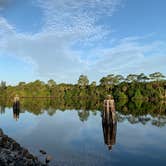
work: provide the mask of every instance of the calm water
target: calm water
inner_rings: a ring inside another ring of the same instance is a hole
[[[25,110],[19,114],[19,118],[13,114],[12,108],[5,108],[0,116],[0,128],[2,128],[6,134],[15,139],[25,147],[42,159],[44,158],[39,154],[39,149],[43,149],[54,158],[50,165],[63,165],[82,166],[86,165],[91,166],[99,166],[140,165],[166,165],[166,115],[145,115],[135,117],[130,114],[126,115],[123,115],[117,111],[117,120],[118,118],[117,126],[112,125],[113,131],[102,125],[102,120],[101,111],[96,110],[94,111],[72,110],[58,110],[48,109],[46,110],[42,109],[39,115],[37,115]],[[108,139],[104,137],[103,130],[107,132]],[[109,142],[114,145],[109,146],[105,143]]]

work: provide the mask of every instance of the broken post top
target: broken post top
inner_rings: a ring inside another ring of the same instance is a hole
[[[114,100],[112,95],[107,95],[106,100]]]
[[[18,95],[16,94],[14,98],[14,102],[18,102],[20,99]]]
[[[104,107],[109,109],[110,107],[112,112],[113,111],[115,110],[115,105],[114,100],[112,96],[113,95],[107,95],[106,99],[104,101]]]
[[[105,98],[104,103],[109,101],[110,103],[114,104],[114,100],[112,95],[107,95],[106,100]]]

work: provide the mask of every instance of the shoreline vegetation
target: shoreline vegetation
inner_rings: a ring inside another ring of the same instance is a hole
[[[72,84],[62,83],[58,84],[53,80],[51,79],[46,83],[42,81],[38,80],[28,83],[23,82],[19,82],[17,86],[6,85],[6,81],[1,81],[0,86],[0,100],[7,100],[7,102],[11,102],[16,94],[18,94],[20,98],[52,98],[68,100],[72,99],[76,101],[84,99],[97,99],[103,101],[108,94],[111,94],[115,100],[129,100],[133,101],[138,100],[150,101],[157,100],[166,99],[166,80],[163,74],[159,72],[153,73],[148,75],[148,76],[143,73],[139,74],[130,74],[125,77],[121,75],[117,75],[111,74],[105,77],[101,78],[98,85],[95,81],[89,83],[88,77],[85,75],[80,75],[77,84]]]
[[[80,76],[77,84],[64,84],[66,83],[56,84],[55,80],[50,80],[46,83],[42,81],[38,80],[29,83],[21,82],[15,86],[8,85],[8,87],[4,81],[1,82],[0,87],[0,112],[4,114],[6,106],[7,107],[11,108],[13,104],[13,99],[16,94],[20,97],[21,113],[26,111],[31,112],[36,115],[42,114],[43,110],[48,110],[48,114],[51,115],[55,114],[57,110],[72,110],[74,109],[79,110],[79,114],[80,120],[82,115],[88,116],[88,109],[93,111],[97,110],[102,111],[103,109],[103,101],[108,94],[110,94],[114,97],[116,110],[126,115],[131,114],[135,116],[148,114],[152,115],[162,114],[166,114],[166,82],[165,77],[162,73],[156,72],[147,76],[142,73],[138,75],[134,74],[130,74],[125,78],[119,75],[114,75],[112,74],[105,77],[101,78],[99,86],[95,82],[89,83],[87,76],[83,75]]]

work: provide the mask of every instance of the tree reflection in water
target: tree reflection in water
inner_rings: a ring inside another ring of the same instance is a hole
[[[82,99],[77,101],[75,100],[55,99],[57,100],[51,99],[36,99],[32,98],[32,99],[28,98],[30,99],[21,99],[20,104],[20,113],[29,112],[34,114],[35,115],[40,115],[44,113],[45,111],[48,115],[52,116],[55,115],[57,111],[76,110],[77,110],[78,115],[80,120],[86,122],[86,120],[87,122],[91,112],[94,116],[99,112],[103,110],[103,102],[96,100],[98,99],[94,100]],[[117,121],[120,122],[127,121],[132,124],[140,123],[144,125],[148,123],[150,123],[158,127],[163,127],[166,123],[166,103],[162,101],[147,102],[139,101],[127,101],[119,100],[121,101],[116,101],[115,105],[116,107],[116,113]],[[3,102],[0,98],[0,114],[5,113],[5,109],[7,108],[11,108],[12,107],[12,103],[7,100],[3,100]],[[17,114],[17,118],[18,120],[18,116]]]

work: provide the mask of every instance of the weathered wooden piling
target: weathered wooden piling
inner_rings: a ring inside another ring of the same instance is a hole
[[[14,98],[13,106],[13,110],[19,110],[20,108],[20,99],[18,95],[17,94]]]
[[[114,98],[113,100],[112,96],[108,95],[106,99],[104,101],[104,107],[102,115],[102,124],[104,140],[105,144],[107,145],[109,150],[113,149],[112,148],[112,144],[113,146],[116,142],[116,137],[117,123],[116,118],[115,107]]]
[[[104,101],[104,112],[103,112],[108,119],[110,119],[110,115],[113,122],[115,121],[115,103],[113,97],[110,95],[108,95],[106,99]]]
[[[17,94],[14,98],[13,107],[13,117],[16,121],[17,120],[19,119],[20,107],[20,99],[18,95]]]
[[[115,103],[113,97],[110,95],[108,95],[106,99],[104,101],[104,107],[108,109],[111,109],[111,111],[115,111]]]

